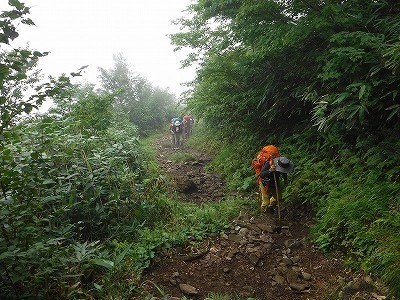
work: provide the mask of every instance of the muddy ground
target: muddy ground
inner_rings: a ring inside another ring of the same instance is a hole
[[[282,210],[281,222],[278,220],[277,213],[251,214],[247,211],[242,211],[231,223],[229,228],[223,234],[210,236],[199,245],[175,248],[158,256],[143,276],[141,284],[142,295],[138,295],[135,299],[191,299],[206,299],[212,295],[224,295],[228,299],[282,300],[287,299],[390,299],[384,296],[386,290],[369,276],[361,272],[356,273],[345,268],[340,257],[328,257],[319,251],[309,238],[309,230],[312,223],[312,213],[297,207],[295,214],[290,208]],[[211,161],[213,157],[185,145],[180,149],[172,149],[167,136],[155,142],[154,146],[157,150],[162,172],[170,178],[182,201],[189,201],[199,203],[221,200],[226,194],[224,187],[224,179],[218,174],[207,172],[204,167]],[[191,158],[178,163],[170,158],[176,156]],[[251,205],[259,205],[255,200]]]

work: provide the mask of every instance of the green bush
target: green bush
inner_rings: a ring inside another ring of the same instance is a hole
[[[0,279],[4,296],[12,298],[36,295],[42,299],[58,290],[61,298],[67,298],[67,293],[86,290],[89,282],[92,288],[98,275],[113,268],[110,254],[103,251],[104,245],[98,242],[120,234],[115,228],[120,227],[120,221],[140,214],[131,214],[136,210],[142,212],[149,209],[139,196],[138,191],[143,184],[144,173],[138,147],[138,138],[127,130],[109,128],[100,136],[75,133],[75,123],[69,119],[59,120],[46,118],[21,124],[10,133],[0,155],[1,190],[0,205],[0,218],[2,222],[2,230],[0,234]],[[76,282],[79,286],[73,287]]]

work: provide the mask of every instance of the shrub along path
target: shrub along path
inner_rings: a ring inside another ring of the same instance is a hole
[[[228,229],[219,235],[210,236],[196,246],[184,246],[170,250],[157,257],[150,268],[143,275],[141,288],[148,297],[152,296],[156,299],[208,299],[219,299],[215,295],[232,296],[223,299],[257,299],[262,300],[275,299],[337,299],[340,292],[340,299],[387,299],[382,291],[372,279],[364,274],[351,272],[345,269],[340,260],[334,257],[327,257],[315,248],[308,238],[311,216],[304,212],[295,214],[285,209],[282,213],[282,221],[278,222],[276,215],[264,214],[252,214],[248,211],[242,211],[231,223]],[[190,201],[198,203],[221,200],[224,196],[224,179],[219,175],[206,172],[204,168],[212,158],[186,146],[182,149],[172,149],[167,138],[156,142],[158,157],[163,172],[171,178],[182,201]],[[250,206],[259,204],[253,201]],[[143,299],[143,295],[135,299]]]

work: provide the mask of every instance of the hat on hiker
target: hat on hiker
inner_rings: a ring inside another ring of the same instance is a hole
[[[276,167],[276,171],[283,173],[288,173],[292,171],[294,167],[294,163],[285,157],[276,157],[278,158],[274,158],[274,163]]]

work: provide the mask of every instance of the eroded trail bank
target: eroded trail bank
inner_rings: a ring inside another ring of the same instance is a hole
[[[143,276],[141,288],[145,294],[136,299],[142,299],[146,296],[153,296],[159,299],[179,299],[185,297],[192,299],[205,299],[211,294],[228,295],[235,299],[336,299],[340,293],[342,299],[385,299],[370,277],[360,273],[356,274],[348,271],[338,258],[329,258],[316,249],[308,238],[312,217],[305,213],[295,213],[285,209],[282,213],[282,221],[278,221],[276,215],[264,214],[251,214],[247,211],[242,211],[230,224],[225,231],[210,236],[199,244],[188,241],[187,245],[166,251],[157,257]],[[224,181],[220,175],[206,172],[204,168],[212,158],[187,146],[178,150],[171,149],[167,139],[162,139],[155,144],[163,171],[173,181],[182,201],[189,201],[201,203],[220,200],[225,196]],[[181,155],[188,158],[179,162],[171,159],[171,155]],[[258,204],[255,199],[248,207]],[[189,178],[183,175],[190,173]]]

